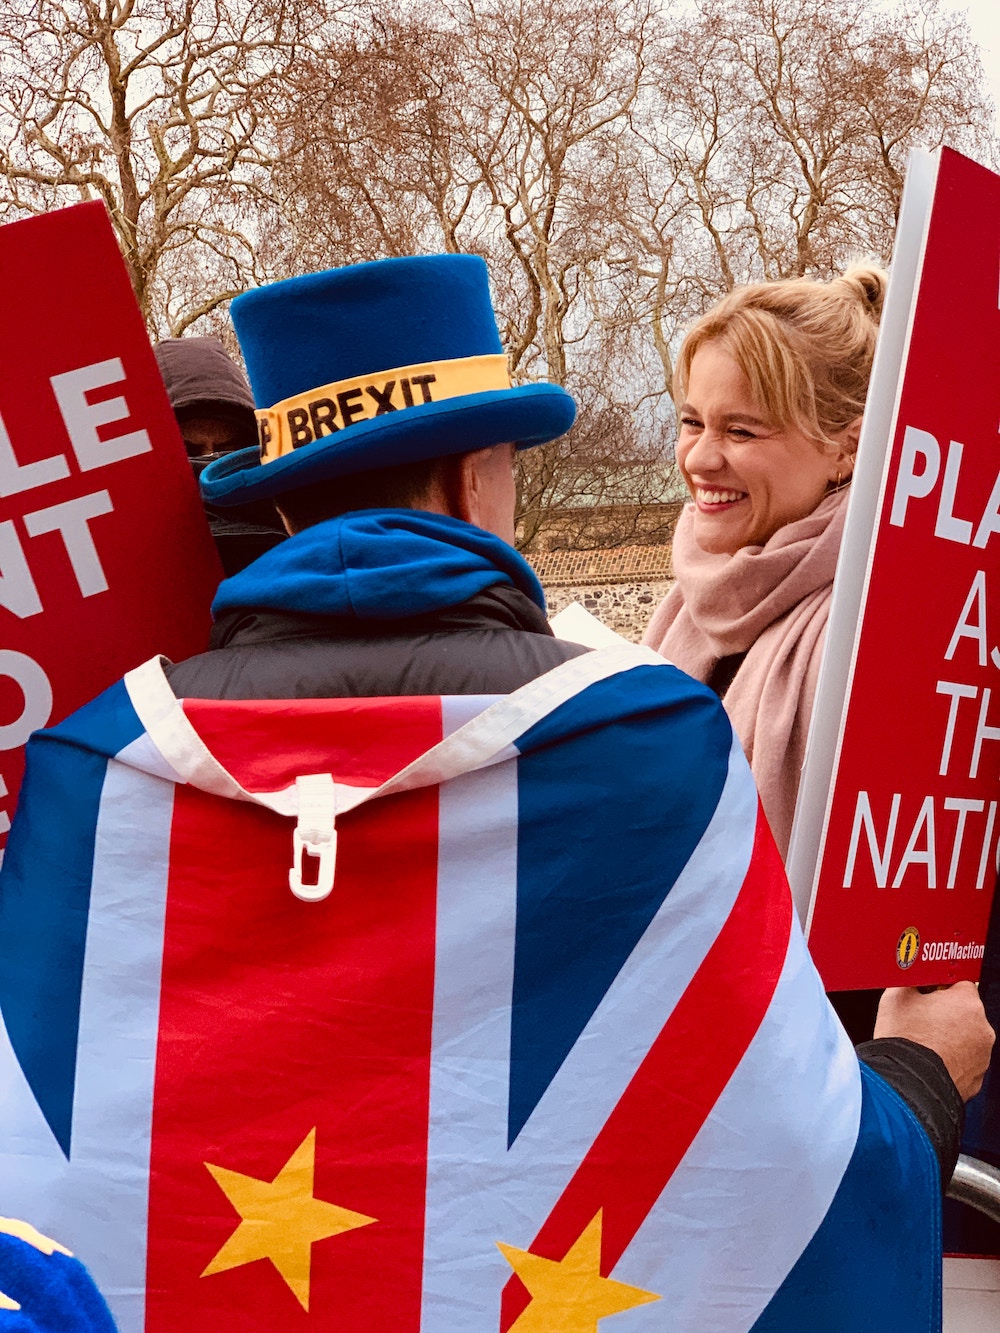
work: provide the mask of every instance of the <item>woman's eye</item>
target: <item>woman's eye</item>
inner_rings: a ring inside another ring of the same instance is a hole
[[[756,438],[751,431],[742,428],[732,427],[729,432],[732,437],[738,440],[748,440]]]
[[[688,417],[682,417],[680,423],[681,427],[684,428],[698,430],[702,429],[702,423],[696,419]]]

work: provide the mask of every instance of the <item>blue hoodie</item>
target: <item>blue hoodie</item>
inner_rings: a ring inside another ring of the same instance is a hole
[[[253,608],[365,619],[400,619],[454,607],[496,583],[515,586],[544,611],[544,593],[532,568],[506,541],[459,519],[418,510],[382,509],[353,512],[318,524],[299,533],[269,551],[220,586],[212,609],[216,617],[233,609]]]

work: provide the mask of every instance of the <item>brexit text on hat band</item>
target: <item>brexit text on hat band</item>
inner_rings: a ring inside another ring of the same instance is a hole
[[[440,361],[408,366],[330,384],[285,400],[271,408],[257,412],[262,463],[273,462],[296,449],[355,424],[391,412],[416,408],[434,402],[511,387],[505,354],[496,354]]]

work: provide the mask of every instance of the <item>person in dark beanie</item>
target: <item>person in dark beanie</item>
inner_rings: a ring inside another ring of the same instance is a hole
[[[196,477],[212,462],[227,454],[257,445],[257,428],[253,397],[244,374],[215,336],[166,339],[153,347],[160,372]],[[227,509],[205,502],[205,510],[226,577],[232,576],[284,539],[286,532],[270,500]]]

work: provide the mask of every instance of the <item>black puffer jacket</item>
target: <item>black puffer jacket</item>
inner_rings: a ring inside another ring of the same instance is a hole
[[[226,612],[214,626],[209,652],[167,668],[171,686],[179,697],[242,699],[325,698],[509,693],[555,666],[586,651],[583,647],[554,638],[542,611],[519,590],[499,583],[458,606],[403,620],[361,620],[292,612],[249,609]]]

